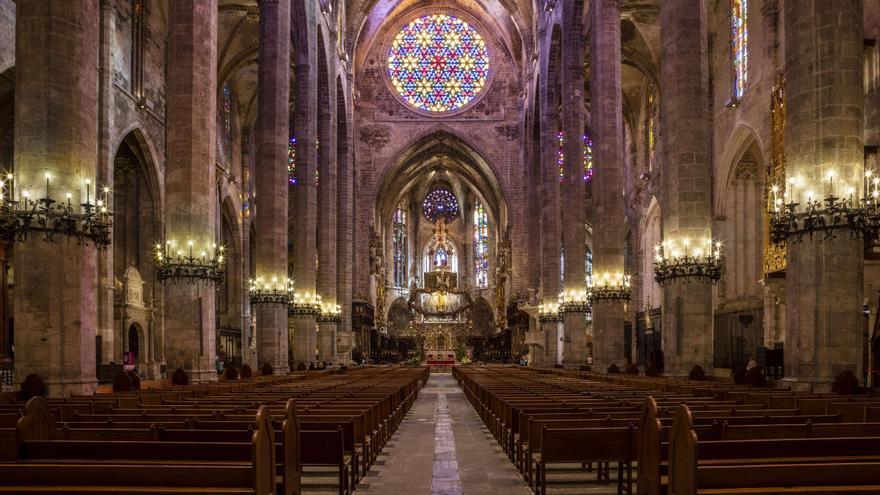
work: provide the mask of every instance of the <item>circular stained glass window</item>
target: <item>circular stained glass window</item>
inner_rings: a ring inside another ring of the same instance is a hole
[[[388,76],[397,93],[409,104],[417,109],[432,112],[446,112],[462,108],[474,99],[486,85],[489,65],[489,57],[485,41],[475,29],[459,18],[444,14],[430,14],[418,18],[403,27],[393,40],[388,59]]]
[[[453,193],[447,189],[440,188],[429,191],[424,200],[422,211],[424,216],[433,223],[442,217],[446,223],[450,223],[459,216],[459,207],[456,199]]]

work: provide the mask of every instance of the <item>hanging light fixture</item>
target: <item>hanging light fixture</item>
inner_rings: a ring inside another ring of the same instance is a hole
[[[288,303],[288,316],[317,316],[321,314],[322,304],[322,297],[316,293],[306,292],[302,293],[297,292],[295,288],[291,291]]]
[[[861,199],[855,199],[856,188],[836,178],[835,170],[829,170],[826,175],[827,181],[819,184],[810,184],[801,176],[792,177],[784,187],[777,184],[772,186],[768,200],[772,206],[771,213],[771,237],[774,243],[788,242],[800,242],[807,236],[811,239],[816,235],[821,235],[823,239],[834,238],[837,231],[848,231],[852,237],[875,239],[880,235],[880,178],[876,172],[871,170],[866,171],[863,178]],[[818,191],[823,190],[827,192],[820,198]]]
[[[721,252],[722,244],[709,238],[693,244],[688,238],[680,239],[669,239],[655,247],[654,269],[656,281],[661,285],[667,285],[677,280],[683,280],[688,283],[693,280],[702,281],[717,282],[721,278],[723,267]]]
[[[631,275],[619,272],[614,274],[606,272],[595,277],[591,282],[588,289],[588,297],[592,304],[597,301],[620,302],[625,302],[631,300]]]
[[[555,303],[541,303],[538,312],[538,320],[542,323],[550,323],[563,321],[559,309],[559,304]]]
[[[155,254],[157,279],[162,282],[171,281],[187,281],[191,283],[222,283],[225,275],[225,247],[214,243],[199,246],[195,241],[191,239],[182,244],[173,238],[163,243],[157,244]]]
[[[291,279],[287,278],[281,279],[274,277],[270,281],[266,281],[261,277],[249,280],[249,287],[248,292],[251,305],[270,304],[278,304],[287,305],[293,290],[293,283]]]
[[[589,300],[587,290],[570,290],[560,293],[557,306],[558,313],[562,315],[570,313],[590,313],[591,309]]]
[[[319,315],[317,315],[316,320],[319,323],[325,322],[330,323],[339,323],[341,320],[341,306],[337,304],[328,304],[322,304]]]
[[[46,186],[45,195],[38,198],[25,188],[16,197],[15,180],[13,174],[7,174],[6,179],[0,181],[0,239],[8,242],[25,241],[31,232],[43,234],[43,241],[54,242],[56,235],[75,238],[81,243],[91,240],[97,248],[103,248],[111,244],[112,214],[108,210],[110,191],[107,187],[103,188],[103,197],[99,199],[97,192],[92,199],[91,180],[85,180],[85,202],[78,205],[72,203],[73,194],[69,192],[65,194],[66,201],[57,201],[50,194],[51,173],[45,173]]]

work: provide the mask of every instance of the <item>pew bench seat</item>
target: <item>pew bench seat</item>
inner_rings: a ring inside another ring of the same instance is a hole
[[[247,463],[202,465],[137,464],[119,463],[83,464],[53,463],[20,463],[16,464],[0,464],[0,479],[5,480],[0,486],[0,493],[39,493],[67,495],[97,493],[124,495],[177,493],[200,494],[246,495],[256,494],[253,467]]]

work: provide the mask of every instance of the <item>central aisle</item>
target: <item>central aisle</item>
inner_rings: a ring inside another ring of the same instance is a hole
[[[411,410],[380,456],[376,464],[359,485],[356,494],[419,495],[479,495],[483,494],[508,495],[530,495],[531,491],[504,454],[469,403],[465,400],[462,390],[449,373],[431,375]]]

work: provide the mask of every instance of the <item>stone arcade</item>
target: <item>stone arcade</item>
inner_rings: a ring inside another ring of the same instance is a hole
[[[675,412],[662,393],[718,386],[717,400],[745,401],[745,382],[809,401],[836,391],[866,402],[880,385],[880,0],[0,0],[0,448],[5,428],[14,428],[25,397],[46,395],[28,414],[74,414],[62,400],[100,402],[102,395],[140,387],[137,401],[115,409],[146,407],[145,390],[188,390],[149,406],[229,393],[282,395],[304,400],[316,391],[359,404],[344,391],[369,383],[387,421],[359,469],[369,469],[381,449],[397,461],[377,471],[349,473],[359,493],[508,493],[545,487],[567,493],[528,451],[528,430],[504,384],[548,398],[584,387],[585,396],[620,387],[652,392],[662,428]],[[806,411],[810,406],[755,398],[769,409]],[[682,399],[694,412],[688,424],[702,436],[697,406]],[[266,409],[280,427],[281,402]],[[870,403],[856,422],[872,423]],[[495,440],[510,459],[493,452]]]

